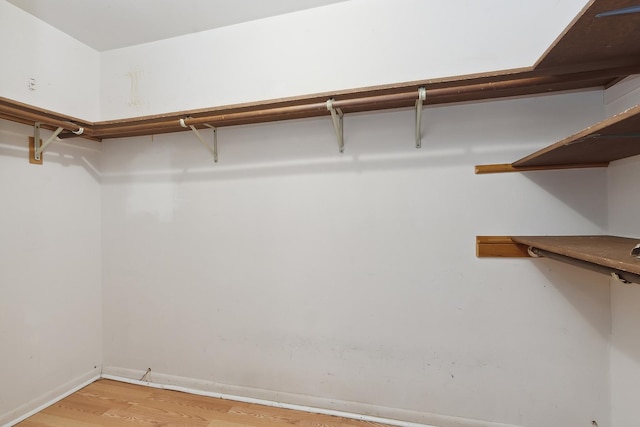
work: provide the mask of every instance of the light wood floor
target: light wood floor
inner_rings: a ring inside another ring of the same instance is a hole
[[[20,423],[15,426],[22,427],[46,427],[143,426],[166,427],[172,426],[233,427],[251,426],[256,427],[388,427],[386,425],[326,415],[321,415],[232,401],[152,388],[103,379],[95,382]]]

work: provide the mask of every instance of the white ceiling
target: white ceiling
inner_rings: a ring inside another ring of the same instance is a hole
[[[345,0],[56,0],[8,0],[8,1],[98,51],[103,51],[182,35],[298,11],[340,2]]]

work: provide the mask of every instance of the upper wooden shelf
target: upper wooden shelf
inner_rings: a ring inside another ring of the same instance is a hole
[[[502,165],[482,165],[476,166],[476,173],[512,172],[538,170],[606,166],[612,161],[640,154],[640,104],[551,145],[510,164]]]
[[[216,127],[233,126],[305,118],[327,116],[331,115],[326,105],[327,99],[333,99],[333,106],[342,110],[345,114],[368,111],[413,107],[418,99],[419,87],[426,90],[425,105],[432,105],[468,101],[473,101],[606,86],[620,77],[640,72],[640,59],[636,65],[619,68],[554,75],[542,75],[530,68],[509,70],[400,83],[279,99],[138,117],[96,122],[90,122],[0,97],[0,118],[27,124],[42,123],[42,127],[50,129],[62,127],[61,138],[74,138],[79,127],[84,129],[82,137],[101,140],[106,139],[169,133],[190,130],[180,125],[182,120],[187,125],[192,125],[201,129],[208,125]]]
[[[597,16],[602,13],[637,6],[637,0],[592,0],[541,57],[533,68],[537,73],[546,74],[601,70],[611,68],[628,66],[637,62],[640,57],[640,13],[625,14],[610,16]],[[557,169],[595,167],[605,167],[612,161],[640,154],[640,105],[619,114],[510,164],[476,165],[476,174]],[[604,87],[617,83],[622,76],[617,80],[613,81]]]
[[[591,0],[583,10],[563,32],[536,63],[534,68],[540,71],[552,72],[559,71],[565,72],[617,67],[634,63],[640,56],[640,44],[638,28],[640,28],[640,14],[636,13],[611,16],[598,17],[599,14],[639,5],[637,0]]]
[[[572,72],[601,70],[610,67],[620,67],[636,62],[640,57],[640,13],[601,17],[597,16],[602,13],[638,5],[636,0],[592,0],[535,65],[533,69],[540,73]],[[478,257],[515,257],[542,256],[606,274],[611,274],[623,281],[640,283],[640,260],[630,253],[640,239],[611,236],[476,236],[476,252]],[[606,166],[612,161],[640,154],[640,106],[636,106],[510,164],[482,165],[476,167],[476,173],[517,172],[536,170]],[[604,87],[615,84],[617,80]]]
[[[601,236],[477,236],[477,256],[482,257],[516,257],[527,256],[527,248],[535,255],[557,260],[607,274],[615,273],[621,278],[631,282],[640,283],[640,260],[631,254],[632,249],[639,243],[640,239],[604,235]]]
[[[640,259],[631,255],[631,251],[640,240],[632,238],[605,235],[603,236],[512,236],[511,238],[514,242],[557,254],[619,270],[640,275]]]
[[[636,106],[603,121],[544,149],[523,158],[513,163],[515,168],[527,167],[569,165],[597,163],[605,163],[640,154],[640,106]]]
[[[0,97],[0,118],[32,125],[38,121],[44,129],[62,128],[59,138],[75,138],[82,131],[81,137],[98,140],[186,131],[191,125],[201,129],[207,125],[216,127],[231,126],[329,115],[326,105],[327,99],[333,99],[333,106],[347,113],[379,110],[415,106],[420,87],[426,90],[425,105],[491,99],[599,87],[607,87],[630,75],[640,73],[640,13],[602,18],[595,17],[598,13],[635,5],[633,0],[591,0],[582,11],[533,66],[517,69],[432,79],[322,93],[279,99],[185,111],[180,111],[150,116],[125,118],[111,121],[92,122],[67,116]]]

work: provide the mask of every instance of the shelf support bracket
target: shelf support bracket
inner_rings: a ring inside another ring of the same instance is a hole
[[[613,278],[623,284],[630,284],[634,282],[632,282],[621,277],[619,273],[615,272],[612,272],[611,274],[612,278]]]
[[[36,150],[39,150],[41,147],[41,141],[40,137],[41,131],[41,123],[37,121],[34,124],[34,129],[33,136],[28,138],[29,144],[28,142],[29,152],[29,163],[32,164],[43,165],[42,156],[39,155],[36,159]]]
[[[193,132],[201,143],[206,148],[211,152],[214,158],[214,162],[216,163],[218,162],[217,135],[217,128],[211,125],[205,124],[205,126],[213,130],[213,148],[206,142],[198,130],[194,125],[186,125],[184,119],[180,119],[180,125],[183,127],[189,127]]]
[[[344,140],[343,117],[343,113],[341,109],[333,107],[334,99],[332,98],[326,102],[327,109],[330,111],[332,119],[334,129],[337,139],[339,147],[340,153],[344,153]]]
[[[34,141],[35,147],[34,156],[35,160],[40,161],[41,157],[48,145],[65,129],[59,126],[50,137],[40,146],[40,139],[34,136]]]
[[[34,159],[38,161],[40,161],[40,154],[36,155],[36,154],[40,148],[40,133],[41,127],[40,129],[41,123],[39,122],[35,122],[34,127]]]
[[[423,86],[418,89],[418,98],[415,103],[416,117],[416,133],[415,131],[416,139],[416,148],[421,148],[422,137],[421,132],[421,124],[423,103],[426,99],[426,90]]]
[[[33,144],[30,137],[30,163],[37,164],[42,164],[42,155],[46,149],[54,140],[58,139],[58,135],[66,128],[58,127],[53,133],[45,142],[41,144],[40,134],[41,134],[41,122],[34,122],[34,131]],[[84,131],[85,128],[79,127],[77,131],[70,131],[77,135],[81,135]]]
[[[205,124],[205,126],[213,130],[213,148],[212,153],[214,157],[214,162],[217,163],[218,161],[218,147],[217,132],[217,128],[208,124]]]
[[[549,251],[534,247],[530,247],[528,252],[531,252],[539,257],[543,257],[554,260],[559,261],[582,268],[608,275],[625,284],[633,283],[640,284],[640,275],[618,269],[595,263],[575,258]]]

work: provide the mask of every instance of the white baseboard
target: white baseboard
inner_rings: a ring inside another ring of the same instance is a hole
[[[26,403],[15,409],[5,414],[0,415],[0,427],[10,427],[20,422],[62,399],[95,381],[100,378],[100,368],[96,368],[87,373],[64,384],[51,391],[46,393],[31,401]]]
[[[240,386],[235,386],[220,384],[209,381],[152,372],[145,379],[149,381],[141,381],[145,371],[114,367],[103,367],[102,378],[146,386],[184,392],[199,395],[303,411],[307,412],[324,414],[391,425],[401,427],[522,427],[513,425],[450,416],[377,406],[368,404],[286,393]]]

